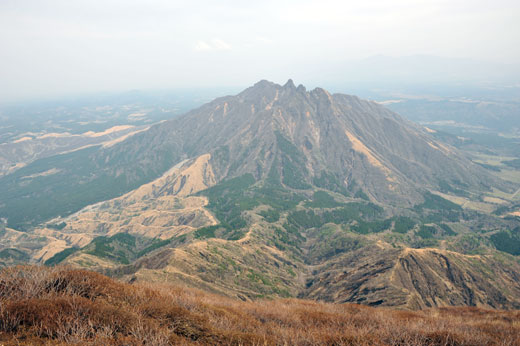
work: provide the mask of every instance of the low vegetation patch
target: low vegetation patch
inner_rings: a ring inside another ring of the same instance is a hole
[[[427,239],[434,238],[436,232],[436,228],[432,226],[422,225],[421,224],[419,231],[416,232],[416,235],[424,239]]]
[[[155,250],[168,245],[173,242],[180,243],[184,242],[185,236],[171,238],[164,240],[156,239],[133,235],[126,233],[119,233],[112,236],[102,236],[94,238],[89,244],[82,248],[74,247],[68,248],[56,254],[44,262],[45,265],[52,266],[60,264],[68,258],[78,252],[83,252],[101,258],[110,260],[120,264],[127,264]]]
[[[312,208],[334,208],[342,205],[342,203],[337,202],[330,194],[324,191],[316,191],[313,195],[312,201],[310,201],[306,202],[306,206]]]
[[[520,255],[520,227],[518,227],[512,231],[500,231],[490,236],[490,239],[497,250],[503,251],[516,256]]]
[[[60,263],[65,260],[65,259],[79,250],[79,248],[75,247],[71,247],[57,253],[53,256],[47,260],[46,260],[44,264],[49,266],[56,265]]]
[[[462,207],[437,195],[433,194],[429,192],[426,192],[423,197],[424,197],[424,202],[415,206],[414,205],[414,210],[419,213],[423,216],[423,221],[427,223],[436,223],[444,221],[456,222],[462,219]]]
[[[409,230],[413,229],[416,224],[411,218],[404,216],[400,216],[395,218],[394,227],[393,231],[397,233],[401,233],[403,234],[408,232]]]
[[[313,180],[313,184],[317,187],[322,188],[342,194],[346,196],[350,196],[342,181],[332,173],[326,171],[322,171],[319,175],[315,176]]]
[[[366,223],[365,220],[371,220],[382,215],[383,209],[375,204],[369,203],[360,203],[355,202],[343,204],[341,208],[337,208],[332,210],[302,210],[290,212],[287,219],[288,223],[300,229],[318,228],[328,223],[343,224],[347,224],[353,221],[358,221],[359,224],[363,224],[362,229],[370,229],[373,225],[377,231],[379,231],[380,225],[375,225],[379,223],[384,223],[386,228],[390,227],[387,221],[378,221],[376,220],[372,223]]]

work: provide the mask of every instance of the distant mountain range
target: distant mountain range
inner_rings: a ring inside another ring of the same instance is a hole
[[[492,214],[498,200],[510,203],[505,196],[513,196],[519,186],[500,179],[482,166],[475,164],[457,149],[433,137],[433,131],[408,121],[377,103],[342,94],[332,94],[320,88],[309,91],[290,80],[283,86],[264,80],[236,95],[219,98],[179,117],[150,127],[110,146],[97,146],[38,160],[0,179],[0,217],[7,219],[0,239],[5,248],[0,254],[4,264],[28,260],[50,264],[66,263],[99,270],[129,280],[169,280],[245,299],[263,296],[297,296],[339,302],[351,301],[372,305],[391,305],[409,308],[450,305],[475,305],[507,308],[520,307],[520,269],[513,246],[520,246],[520,224],[515,217],[501,217]]]

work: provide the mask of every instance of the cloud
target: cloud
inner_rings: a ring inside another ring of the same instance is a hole
[[[267,37],[262,36],[258,36],[257,38],[256,36],[256,41],[261,43],[264,44],[270,44],[274,43],[274,40],[271,39]]]
[[[195,45],[195,50],[198,51],[207,51],[212,50],[212,46],[206,42],[204,41],[198,41]]]
[[[216,38],[210,41],[204,41],[200,40],[196,42],[195,47],[194,47],[196,51],[216,51],[231,50],[231,45],[220,39]]]
[[[215,49],[220,50],[230,50],[231,48],[231,46],[227,43],[219,39],[214,39],[212,42],[213,46]]]

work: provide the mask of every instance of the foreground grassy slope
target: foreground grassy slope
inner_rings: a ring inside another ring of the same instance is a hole
[[[98,345],[180,345],[196,344],[255,345],[518,345],[520,341],[520,311],[500,311],[465,308],[433,309],[416,312],[372,308],[351,304],[338,305],[291,299],[268,301],[244,302],[177,287],[139,284],[133,285],[118,282],[96,273],[59,267],[49,268],[27,266],[4,269],[0,274],[0,343],[7,345],[56,345],[63,344]]]

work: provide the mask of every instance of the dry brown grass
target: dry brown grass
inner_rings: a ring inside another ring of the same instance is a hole
[[[188,345],[192,344],[229,345],[520,345],[520,311],[496,311],[473,308],[443,308],[416,312],[374,308],[351,304],[328,304],[294,299],[248,302],[234,300],[190,289],[163,285],[131,284],[121,283],[96,273],[63,267],[51,268],[28,266],[20,266],[2,270],[0,274],[0,345],[58,345],[62,344],[97,345]]]

